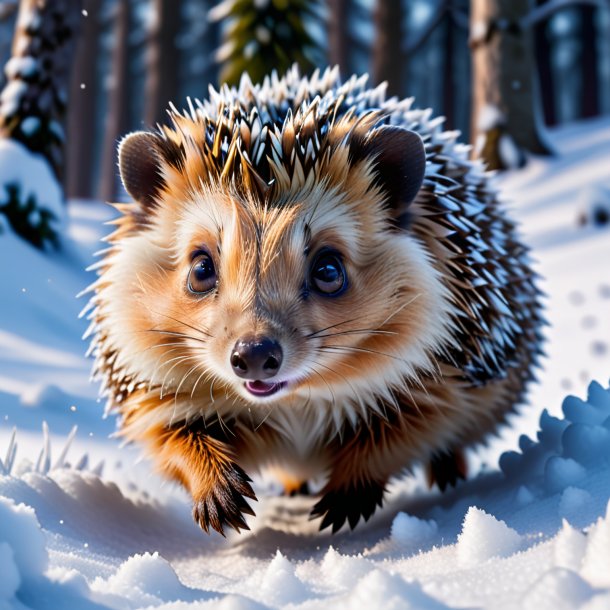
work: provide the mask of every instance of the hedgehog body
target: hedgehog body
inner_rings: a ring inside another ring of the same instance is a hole
[[[122,213],[102,261],[90,306],[95,366],[126,438],[144,444],[162,472],[183,484],[193,495],[195,517],[204,529],[246,528],[243,513],[253,513],[245,498],[255,498],[247,473],[268,469],[281,478],[287,492],[303,490],[308,480],[323,477],[324,484],[313,514],[334,529],[369,518],[380,503],[388,480],[418,463],[427,464],[432,479],[442,487],[465,474],[463,451],[493,433],[522,399],[540,351],[542,321],[538,293],[528,256],[480,164],[468,160],[468,149],[427,110],[412,109],[412,100],[385,99],[383,87],[368,89],[364,76],[340,83],[336,69],[301,79],[295,69],[281,79],[274,76],[255,86],[245,77],[238,89],[224,88],[182,114],[171,108],[172,127],[128,135],[120,146],[120,176],[134,203],[118,206]]]

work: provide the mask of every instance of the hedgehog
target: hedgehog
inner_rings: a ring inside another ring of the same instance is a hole
[[[386,98],[384,85],[368,88],[366,75],[342,82],[336,67],[302,78],[295,67],[281,78],[274,73],[256,85],[245,74],[238,87],[210,89],[209,100],[188,102],[186,111],[170,105],[168,125],[126,135],[119,145],[119,172],[132,203],[114,204],[120,213],[101,259],[88,308],[94,368],[125,440],[140,444],[161,473],[183,485],[192,497],[194,520],[206,531],[249,530],[245,516],[255,514],[247,500],[256,500],[250,475],[269,472],[282,484],[285,494],[308,493],[317,484],[310,517],[333,532],[369,519],[382,504],[389,480],[422,465],[441,491],[466,476],[465,450],[487,440],[521,403],[540,356],[543,324],[537,274],[481,163],[469,159],[470,146],[458,143],[458,132],[443,131],[443,119],[413,106],[413,99]]]

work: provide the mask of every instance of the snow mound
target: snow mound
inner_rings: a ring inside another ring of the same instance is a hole
[[[0,570],[2,576],[6,573],[13,574],[12,582],[26,585],[40,578],[48,566],[48,557],[45,537],[41,529],[33,509],[25,504],[16,504],[10,499],[0,496],[0,543],[2,550],[0,557],[4,555],[4,561],[0,561],[0,566],[7,568]],[[16,592],[16,586],[12,593]]]
[[[576,517],[583,508],[592,501],[592,497],[590,493],[580,488],[570,486],[563,491],[560,498],[558,510],[561,516],[569,519]]]
[[[524,596],[519,607],[525,610],[572,610],[580,607],[591,598],[595,590],[577,574],[564,568],[554,568],[543,575],[530,591]]]
[[[546,409],[541,413],[537,443],[523,435],[519,443],[521,452],[505,452],[500,458],[500,467],[508,479],[513,481],[527,478],[531,480],[542,482],[548,491],[561,491],[582,479],[588,472],[606,468],[610,462],[610,392],[594,381],[589,385],[587,400],[584,401],[575,396],[566,396],[561,407],[565,418],[561,419],[549,415]]]
[[[601,587],[610,588],[610,501],[607,508],[605,518],[600,518],[592,528],[589,533],[586,551],[583,561],[582,573],[594,586]]]
[[[556,537],[554,543],[554,551],[555,565],[561,567],[575,571],[580,569],[587,546],[587,540],[584,534],[570,526],[570,524],[564,519],[562,528]]]
[[[522,545],[522,538],[517,532],[507,526],[504,521],[500,521],[476,507],[470,507],[464,519],[462,531],[458,537],[457,548],[458,563],[463,567],[473,567],[495,557],[506,557],[519,550]]]
[[[321,582],[326,581],[328,586],[335,590],[348,590],[354,587],[373,568],[373,564],[365,558],[358,556],[343,555],[331,546],[325,554],[321,563],[318,575]]]
[[[416,547],[426,543],[433,539],[437,533],[438,529],[436,522],[434,520],[426,521],[400,511],[393,520],[391,528],[391,537],[392,541],[401,546]]]
[[[425,593],[417,583],[409,583],[399,576],[391,574],[384,570],[374,569],[361,579],[351,593],[343,597],[333,600],[331,607],[337,610],[357,610],[379,608],[386,610],[441,610],[449,608]],[[330,604],[326,603],[317,604],[311,607],[321,610],[328,608]]]
[[[306,598],[308,594],[306,587],[296,575],[294,565],[278,550],[266,570],[259,588],[261,599],[269,601],[275,605],[281,606],[291,602],[299,602]]]
[[[98,601],[106,597],[108,602],[114,606],[120,600],[128,598],[134,607],[157,606],[169,601],[181,601],[188,602],[210,598],[209,592],[189,588],[182,584],[171,566],[160,554],[156,552],[132,556],[121,565],[115,573],[107,579],[97,577],[92,584],[91,589],[99,594]]]

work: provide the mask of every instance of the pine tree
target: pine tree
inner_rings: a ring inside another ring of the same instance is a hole
[[[21,0],[12,50],[12,56],[5,68],[7,83],[0,97],[0,137],[8,137],[21,142],[31,151],[41,153],[49,162],[56,176],[60,179],[63,172],[64,129],[63,125],[67,106],[67,90],[71,64],[74,54],[75,32],[80,23],[81,0]]]
[[[63,196],[59,185],[63,171],[64,159],[64,121],[67,104],[67,89],[76,33],[81,21],[81,0],[21,0],[12,49],[12,56],[4,68],[7,82],[0,95],[0,150],[2,157],[0,164],[0,211],[7,219],[14,231],[38,247],[58,244],[57,226],[62,212],[61,203]]]
[[[211,11],[211,17],[218,20],[227,18],[228,22],[223,43],[216,56],[222,65],[220,80],[230,84],[238,83],[242,73],[247,71],[254,83],[261,80],[274,69],[281,73],[287,71],[296,62],[303,74],[311,72],[323,59],[319,43],[315,39],[312,32],[314,26],[322,27],[319,0],[225,0]]]

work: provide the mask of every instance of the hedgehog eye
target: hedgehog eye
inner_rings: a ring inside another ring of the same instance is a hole
[[[347,286],[347,275],[339,253],[332,250],[325,249],[318,253],[314,260],[310,270],[310,282],[312,287],[318,292],[326,296],[337,296],[343,292]]]
[[[213,260],[207,252],[200,252],[195,255],[188,275],[187,286],[190,292],[197,294],[204,294],[214,289],[217,284],[217,276]]]

